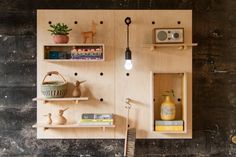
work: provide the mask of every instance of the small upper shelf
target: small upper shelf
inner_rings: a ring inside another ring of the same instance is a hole
[[[175,47],[181,50],[188,49],[186,48],[196,46],[199,44],[197,43],[188,43],[190,44],[185,43],[181,43],[179,44],[144,44],[144,47],[147,47],[151,49],[149,50],[155,50],[157,48],[164,48]]]
[[[50,44],[44,45],[43,52],[44,50],[44,55],[43,59],[46,61],[53,62],[60,62],[83,61],[104,61],[105,59],[105,57],[104,44],[96,44],[90,43],[92,44]]]
[[[75,101],[75,102],[77,105],[79,101],[87,101],[88,99],[88,97],[80,97],[78,98],[33,98],[33,101],[44,101],[44,103],[56,101]]]

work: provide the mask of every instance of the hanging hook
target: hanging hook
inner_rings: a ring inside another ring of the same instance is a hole
[[[126,17],[125,19],[125,23],[129,26],[130,23],[131,25],[131,18],[130,17]]]
[[[124,108],[130,109],[131,107],[131,99],[130,98],[126,98],[125,103],[128,105]]]

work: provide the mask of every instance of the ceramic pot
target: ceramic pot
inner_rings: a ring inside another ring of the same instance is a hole
[[[59,44],[68,43],[69,39],[70,38],[66,35],[54,35],[53,38],[54,43]]]
[[[164,101],[161,105],[161,119],[164,120],[173,120],[175,119],[176,111],[176,106],[172,101],[170,97],[171,96],[166,96]]]

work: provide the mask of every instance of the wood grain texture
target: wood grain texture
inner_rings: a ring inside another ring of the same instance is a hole
[[[88,101],[80,102],[80,106],[76,105],[69,109],[68,119],[73,121],[78,120],[82,113],[91,111],[101,113],[103,112],[116,114],[115,123],[117,127],[113,130],[109,130],[106,135],[102,135],[103,138],[124,138],[125,132],[125,121],[126,117],[125,98],[131,98],[133,101],[130,117],[131,125],[137,129],[137,138],[191,138],[190,134],[185,136],[177,134],[169,136],[168,134],[153,134],[149,127],[154,124],[150,119],[150,87],[150,80],[149,75],[150,71],[163,72],[188,72],[191,76],[192,70],[192,48],[181,50],[171,47],[167,47],[164,49],[157,49],[152,52],[149,48],[145,48],[140,45],[152,43],[152,30],[157,27],[183,27],[185,32],[185,43],[192,43],[192,12],[189,10],[154,10],[150,11],[146,10],[95,10],[38,10],[37,15],[37,46],[38,50],[37,59],[38,98],[42,96],[40,92],[40,81],[44,75],[48,71],[57,69],[65,78],[69,82],[74,82],[76,78],[82,79],[87,81],[84,85],[84,96],[89,97]],[[106,60],[103,62],[97,62],[87,63],[75,62],[71,63],[67,62],[44,62],[43,56],[44,45],[50,45],[52,41],[50,34],[47,30],[49,25],[48,22],[57,23],[62,21],[72,28],[69,44],[82,42],[83,38],[80,33],[90,28],[90,24],[93,20],[97,23],[103,20],[103,24],[98,24],[94,43],[104,43],[106,51]],[[54,138],[65,138],[69,137],[80,138],[97,138],[101,136],[101,132],[98,130],[86,130],[72,129],[68,131],[43,132],[38,129],[38,138],[43,138],[47,137]],[[123,20],[129,16],[132,20],[130,27],[130,48],[131,48],[134,67],[130,72],[130,76],[126,76],[124,66],[124,53],[126,46],[126,26]],[[37,117],[39,122],[43,122],[41,114],[48,111],[55,112],[60,106],[52,105],[50,107],[40,107],[43,105],[37,105],[38,109]],[[102,77],[98,75],[101,71],[105,74]],[[157,25],[152,24],[153,19],[159,24]],[[100,97],[104,99],[104,102],[99,102]],[[75,71],[80,75],[73,76]],[[73,21],[81,21],[74,25]],[[180,26],[177,21],[182,21]],[[187,103],[191,106],[191,100]],[[189,95],[192,94],[190,89]]]

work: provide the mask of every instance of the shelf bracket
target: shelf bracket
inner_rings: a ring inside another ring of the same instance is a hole
[[[44,131],[48,130],[50,128],[47,127],[42,128],[44,129]]]
[[[154,51],[155,50],[155,46],[153,44],[150,48],[151,51]]]
[[[185,44],[180,46],[177,48],[180,50],[185,50],[189,47]]]
[[[46,100],[44,100],[43,103],[44,104],[48,103],[48,101]]]

